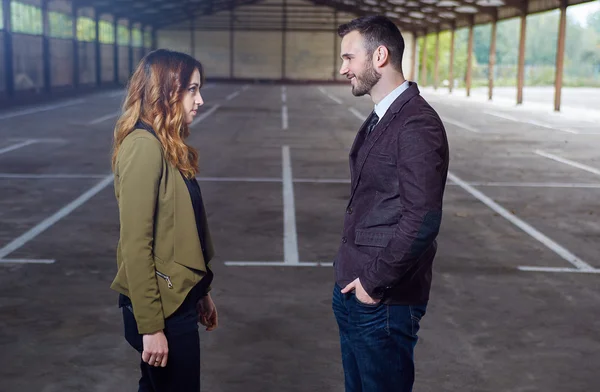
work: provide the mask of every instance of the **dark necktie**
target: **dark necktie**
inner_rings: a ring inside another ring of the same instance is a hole
[[[379,121],[379,118],[375,112],[373,112],[370,118],[369,122],[367,126],[367,137],[369,136],[371,132]]]

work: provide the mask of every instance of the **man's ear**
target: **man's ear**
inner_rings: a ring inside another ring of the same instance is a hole
[[[388,50],[385,46],[381,45],[375,51],[374,56],[373,56],[375,60],[377,65],[382,66],[386,64],[388,60],[389,54]]]

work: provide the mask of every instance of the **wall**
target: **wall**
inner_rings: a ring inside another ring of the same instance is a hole
[[[265,0],[259,3],[236,8],[233,13],[224,10],[208,16],[203,16],[159,30],[157,36],[158,47],[180,51],[193,55],[203,63],[208,78],[230,78],[280,80],[345,81],[344,77],[338,74],[341,66],[340,49],[341,40],[337,33],[338,25],[352,20],[356,15],[341,12],[335,13],[333,9],[301,0],[286,0],[287,15],[283,17],[284,6],[282,0]],[[405,47],[403,66],[406,75],[410,74],[413,56],[412,49],[413,34],[404,31]],[[301,31],[313,27],[320,31]],[[268,17],[259,17],[256,13],[268,14]],[[235,30],[231,32],[232,20]]]
[[[254,5],[241,6],[235,9],[233,16],[235,31],[231,31],[232,14],[228,11],[219,12],[212,15],[197,17],[191,25],[190,21],[157,31],[158,47],[167,48],[192,54],[204,64],[208,78],[231,78],[281,80],[281,79],[327,81],[340,80],[338,72],[340,66],[339,51],[340,40],[336,32],[337,25],[351,20],[354,16],[350,14],[338,13],[336,21],[334,10],[328,7],[318,6],[304,0],[286,0],[287,15],[283,17],[283,0],[266,0]],[[317,27],[322,31],[297,31],[311,27],[306,25],[306,20],[317,19],[312,27]],[[269,18],[255,16],[257,12],[265,13],[264,9],[268,9]],[[283,25],[287,25],[287,30],[283,32]]]

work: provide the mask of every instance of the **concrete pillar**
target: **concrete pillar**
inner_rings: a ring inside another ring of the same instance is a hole
[[[414,81],[416,76],[417,64],[417,36],[415,32],[411,32],[409,36],[410,38],[410,47],[411,49],[409,53],[409,57],[406,59],[410,61],[409,63],[410,65],[408,68],[408,80]],[[405,38],[405,43],[407,41]]]
[[[436,90],[438,89],[439,81],[439,56],[440,36],[440,32],[439,27],[436,32],[435,50],[435,54],[434,75],[434,89]]]
[[[101,52],[100,33],[100,29],[99,25],[100,21],[100,15],[99,11],[95,9],[94,11],[95,15],[95,33],[96,37],[95,42],[95,53],[96,75],[96,85],[99,86],[102,84],[102,71]]]
[[[468,46],[467,60],[466,79],[466,94],[469,98],[472,82],[473,57],[474,37],[474,18],[472,17],[469,25]]]
[[[454,58],[455,36],[455,24],[453,23],[451,30],[450,54],[449,67],[449,91],[450,95],[453,91],[454,83]]]
[[[43,30],[42,41],[42,58],[43,70],[44,90],[47,94],[51,92],[51,66],[49,30],[49,23],[48,4],[49,0],[42,0],[41,4],[42,18],[42,26]]]
[[[119,57],[118,34],[118,17],[115,13],[113,16],[113,33],[114,37],[113,50],[113,65],[114,83],[117,84],[119,83]]]
[[[568,0],[561,0],[560,15],[559,29],[558,44],[556,58],[555,92],[554,107],[554,111],[560,111],[561,103],[561,98],[563,78],[565,45],[567,10],[568,4]]]
[[[235,0],[232,0],[230,12],[229,31],[230,29],[229,42],[230,53],[229,60],[229,70],[230,78],[233,79],[234,77],[234,36],[235,30],[234,26],[235,12]]]
[[[131,76],[133,72],[133,66],[134,68],[133,61],[133,23],[130,17],[128,20],[129,37],[128,56],[129,57],[128,62],[129,76]]]
[[[520,19],[521,19],[520,37],[519,46],[518,66],[517,75],[517,104],[523,104],[524,73],[525,61],[526,29],[526,20],[527,22],[526,6],[525,6],[521,13]]]
[[[419,76],[419,80],[422,87],[427,85],[427,33],[425,30],[423,37],[423,44],[421,50],[421,71]]]
[[[72,61],[73,59],[73,84],[76,89],[79,85],[80,76],[79,67],[79,44],[77,34],[78,10],[77,6],[74,4],[72,4],[72,32],[73,56]]]
[[[488,99],[491,100],[493,99],[494,75],[494,69],[496,62],[496,52],[497,30],[497,21],[498,17],[496,12],[492,23],[491,38],[489,57],[488,80]]]

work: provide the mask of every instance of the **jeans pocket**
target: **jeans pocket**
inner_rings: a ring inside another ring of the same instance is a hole
[[[426,312],[426,305],[410,305],[409,308],[411,319],[412,330],[412,334],[415,338],[420,328],[420,322],[422,318]]]
[[[354,294],[353,293],[353,297],[356,303],[360,306],[370,308],[377,308],[383,303],[380,301],[374,304],[371,304],[365,303],[359,300],[357,296]]]

